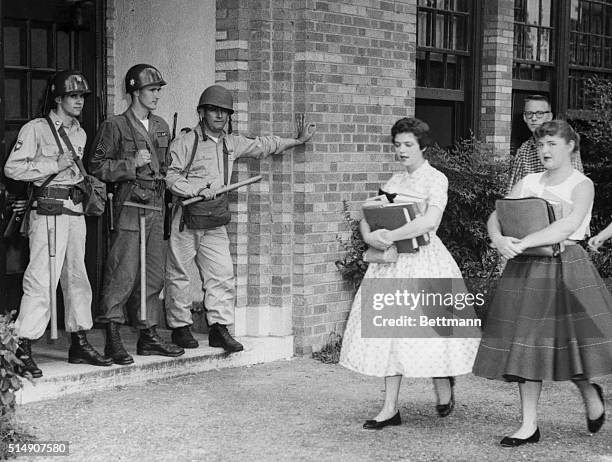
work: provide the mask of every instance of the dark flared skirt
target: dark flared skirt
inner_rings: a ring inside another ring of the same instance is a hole
[[[502,380],[550,380],[557,381],[588,378],[612,374],[612,297],[585,250],[577,244],[567,247],[560,257],[537,257],[519,256],[509,261],[502,275],[488,312],[482,339],[473,369],[474,374],[486,378]]]

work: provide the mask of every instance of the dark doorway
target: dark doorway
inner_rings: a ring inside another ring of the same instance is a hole
[[[88,143],[92,140],[101,117],[101,84],[102,80],[101,35],[104,7],[104,0],[0,0],[0,19],[3,33],[0,46],[0,165],[3,166],[16,140],[20,128],[31,119],[43,115],[45,94],[48,79],[58,70],[72,68],[81,70],[88,80],[94,92],[88,97],[80,121],[88,136]],[[27,258],[27,242],[24,238],[0,243],[0,309],[18,309],[21,294],[21,284]],[[87,221],[88,234],[86,263],[94,295],[94,301],[98,299],[99,274],[98,249],[99,223],[96,219]],[[24,193],[24,184],[8,181],[0,172],[0,181],[14,197]]]

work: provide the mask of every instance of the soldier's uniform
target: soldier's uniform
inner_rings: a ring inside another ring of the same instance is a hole
[[[91,310],[92,293],[84,262],[85,253],[86,229],[82,206],[73,202],[74,185],[84,180],[77,166],[73,166],[59,173],[45,188],[44,196],[62,200],[65,208],[73,211],[80,215],[56,215],[56,273],[62,283],[66,313],[66,331],[88,330],[92,327]],[[47,222],[50,218],[31,210],[28,234],[30,253],[30,260],[23,279],[23,294],[19,314],[15,326],[19,337],[34,339],[42,337],[50,318],[49,265],[47,230]],[[45,118],[38,118],[27,123],[21,129],[16,143],[5,165],[5,175],[16,180],[32,182],[37,189],[50,175],[58,173],[57,159],[60,154],[55,139]],[[87,135],[75,118],[72,125],[65,130],[79,157],[82,157]],[[52,111],[49,116],[56,127],[60,127],[62,122]]]
[[[230,351],[240,351],[242,346],[230,337],[225,327],[234,324],[235,298],[235,283],[232,260],[229,248],[229,240],[225,225],[229,219],[226,199],[224,204],[222,198],[216,198],[217,204],[199,212],[206,218],[199,224],[181,226],[181,213],[176,213],[173,218],[167,259],[165,295],[168,325],[173,329],[173,341],[184,347],[194,347],[198,345],[192,338],[188,328],[192,324],[189,268],[194,261],[199,271],[205,295],[205,302],[208,323],[211,327],[209,341],[212,346],[221,346]],[[295,139],[285,139],[274,136],[263,136],[251,139],[240,135],[222,133],[218,139],[214,139],[205,132],[203,122],[190,132],[176,139],[170,147],[171,160],[166,177],[167,186],[175,195],[185,198],[198,196],[200,191],[207,188],[217,189],[228,182],[231,177],[234,162],[241,157],[261,158],[284,151],[287,147],[295,145]],[[212,105],[226,109],[231,115],[233,102],[228,91],[219,86],[208,87],[201,97],[199,106]],[[197,136],[196,152],[193,151]],[[206,200],[197,204],[205,205]],[[220,333],[216,342],[218,328]]]
[[[28,340],[38,339],[42,336],[50,319],[50,283],[55,291],[59,279],[63,291],[65,312],[65,328],[67,332],[80,333],[80,340],[73,336],[73,345],[75,340],[85,344],[83,331],[91,329],[92,325],[91,309],[92,293],[85,266],[86,227],[82,204],[74,199],[78,195],[76,185],[84,179],[76,163],[60,172],[58,164],[60,149],[50,126],[45,118],[37,118],[24,125],[4,167],[5,175],[12,179],[33,183],[35,199],[47,198],[59,200],[64,204],[61,215],[43,215],[36,210],[36,201],[33,208],[29,213],[29,225],[28,232],[30,260],[23,277],[23,295],[18,316],[15,325],[17,335],[26,341],[27,356],[31,356]],[[86,80],[77,71],[64,71],[57,74],[53,80],[51,94],[56,97],[71,94],[88,94],[89,90]],[[72,118],[72,124],[64,129],[76,155],[82,159],[87,136],[76,118]],[[50,282],[48,231],[50,226],[55,227],[56,250],[55,261],[55,280]],[[88,357],[82,359],[95,365],[110,365],[113,361],[101,357],[86,343]],[[48,116],[57,132],[62,126],[62,119],[52,110]],[[71,345],[70,362],[80,362],[74,352]],[[43,375],[33,362],[34,370],[30,370],[34,376]],[[69,152],[71,148],[62,140],[62,152]],[[46,179],[55,174],[54,178],[43,187]]]
[[[148,113],[148,129],[133,113],[133,105],[124,113],[110,118],[101,124],[93,144],[93,151],[89,165],[93,174],[104,181],[114,184],[114,228],[105,269],[100,314],[96,320],[107,324],[107,337],[105,351],[117,364],[130,364],[134,359],[124,350],[119,333],[119,325],[129,322],[141,331],[137,347],[137,354],[158,354],[168,356],[177,356],[184,353],[182,348],[167,343],[160,338],[155,329],[162,306],[159,296],[163,287],[166,244],[163,239],[164,192],[165,188],[163,180],[167,168],[165,159],[170,136],[168,124],[162,118]],[[132,92],[151,86],[161,86],[166,84],[158,70],[151,66],[142,64],[131,67],[126,76],[126,91],[136,97]],[[146,321],[141,321],[137,313],[140,306],[140,285],[139,214],[145,214],[146,236]],[[150,151],[151,162],[136,168],[138,150]],[[135,208],[123,205],[127,201],[157,207],[160,211]]]
[[[126,322],[124,307],[128,308],[135,328],[148,328],[157,324],[161,303],[159,296],[163,286],[163,270],[166,246],[163,239],[164,179],[166,168],[165,156],[169,141],[169,128],[166,122],[158,116],[150,114],[148,132],[129,107],[125,113],[110,118],[101,125],[93,144],[94,151],[89,164],[93,174],[104,181],[115,184],[113,202],[115,231],[111,236],[111,244],[105,269],[100,315],[97,320],[104,323],[111,321],[121,324]],[[139,218],[140,210],[122,205],[125,200],[158,207],[161,211],[145,210],[146,221],[146,240],[147,284],[146,293],[147,319],[143,323],[135,313],[140,305]],[[136,169],[135,154],[140,149],[149,149],[152,155],[150,164]]]

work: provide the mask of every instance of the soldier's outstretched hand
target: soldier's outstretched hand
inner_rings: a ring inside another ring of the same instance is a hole
[[[298,133],[296,139],[296,140],[302,144],[307,142],[311,139],[314,134],[316,130],[316,125],[313,123],[307,124],[305,121],[305,115],[302,113],[296,115],[296,125]]]

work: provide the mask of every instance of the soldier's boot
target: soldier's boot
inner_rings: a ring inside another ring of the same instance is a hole
[[[105,356],[110,357],[115,364],[122,365],[128,365],[134,363],[134,359],[125,349],[120,336],[120,324],[112,322],[109,322],[106,329]]]
[[[149,328],[140,330],[140,335],[137,344],[137,355],[157,355],[173,357],[184,355],[184,349],[181,347],[168,342],[161,338],[157,332],[155,326]]]
[[[31,346],[31,339],[22,338],[19,342],[19,347],[17,351],[17,357],[21,360],[24,365],[24,369],[31,374],[33,378],[40,378],[43,374],[41,369],[37,365],[32,357]]]
[[[199,343],[193,336],[190,330],[189,326],[182,326],[177,328],[172,329],[171,339],[173,343],[181,347],[186,348],[199,348]]]
[[[243,345],[237,341],[232,337],[228,331],[226,326],[216,323],[211,326],[209,333],[209,345],[213,347],[220,347],[224,349],[229,352],[238,352],[244,349]]]
[[[113,360],[109,357],[103,356],[94,349],[87,339],[85,331],[71,332],[71,344],[69,350],[69,355],[68,362],[74,364],[84,363],[99,366],[109,366],[113,364]]]

